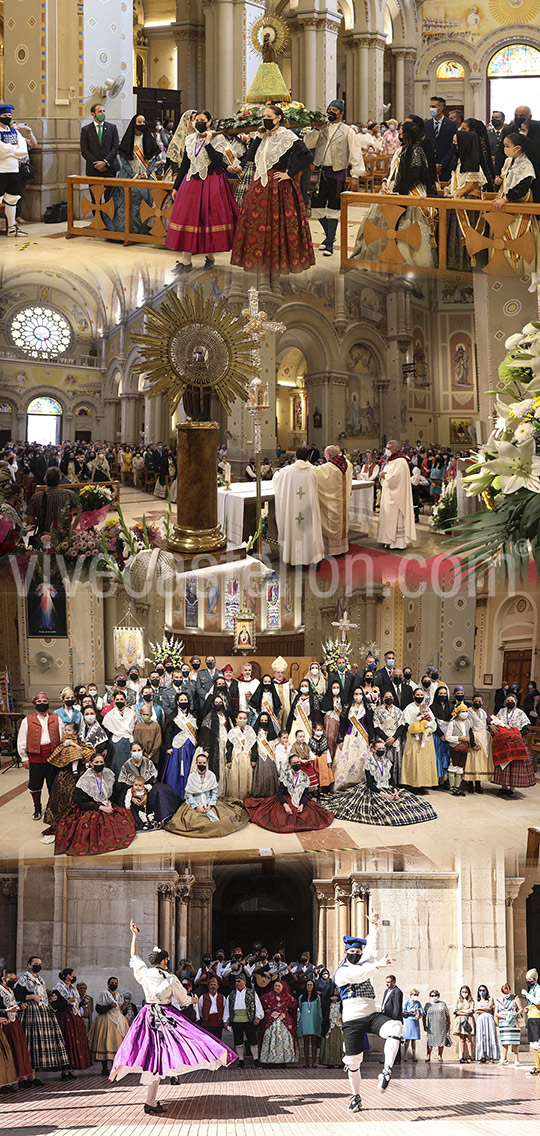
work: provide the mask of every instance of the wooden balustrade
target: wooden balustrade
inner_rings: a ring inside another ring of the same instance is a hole
[[[150,179],[132,179],[110,178],[70,175],[67,180],[67,238],[81,236],[120,241],[127,245],[134,243],[147,243],[156,246],[164,246],[167,228],[172,212],[172,201],[169,196],[173,188],[173,182]],[[108,229],[104,218],[114,221],[116,210],[115,201],[107,192],[108,188],[123,191],[124,223],[122,229]],[[140,197],[138,211],[141,223],[146,223],[150,231],[146,233],[132,231],[132,207],[133,193],[139,190],[147,190],[151,200]],[[81,196],[80,209],[83,218],[91,216],[90,225],[82,225],[75,220],[74,190],[79,186],[89,187],[91,197]]]
[[[447,237],[449,216],[458,210],[481,215],[476,226],[465,224],[465,247],[471,257],[488,252],[487,262],[471,270],[490,275],[512,275],[514,271],[507,258],[507,253],[527,262],[536,264],[537,236],[533,229],[520,235],[511,233],[509,228],[518,217],[540,216],[540,203],[506,204],[500,209],[493,209],[492,196],[480,200],[439,197],[423,198],[391,194],[344,192],[341,197],[341,269],[370,268],[393,273],[413,269],[418,273],[433,275],[463,275],[463,271],[447,269]],[[419,247],[420,229],[417,221],[406,221],[401,225],[406,209],[419,206],[430,223],[434,243],[435,267],[419,267],[403,256],[398,246],[398,241],[413,250]],[[368,209],[375,204],[380,212],[383,224],[372,222],[364,236],[367,247],[385,240],[377,258],[351,258],[351,253],[358,229],[364,218],[351,218],[350,211],[354,208]],[[354,237],[349,232],[349,226],[355,225]]]
[[[67,489],[76,493],[81,490],[90,486],[105,488],[113,488],[115,496],[115,501],[119,503],[120,495],[121,482],[117,480],[99,481],[68,482],[60,481],[59,488]],[[43,490],[48,487],[45,484],[37,486],[36,490]]]

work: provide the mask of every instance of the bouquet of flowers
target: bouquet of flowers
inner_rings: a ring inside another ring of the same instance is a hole
[[[479,575],[498,565],[507,573],[511,564],[525,573],[532,556],[538,575],[540,571],[540,321],[530,321],[521,333],[511,336],[506,342],[507,354],[499,369],[499,380],[496,391],[487,392],[495,396],[497,417],[496,425],[487,442],[479,448],[474,464],[469,467],[464,482],[468,496],[481,496],[487,508],[460,523],[457,530],[464,541],[461,554],[469,558],[470,569]]]
[[[329,638],[322,641],[322,647],[324,662],[326,664],[328,671],[333,671],[337,669],[337,661],[340,656],[345,656],[349,662],[352,649],[352,645],[347,642],[343,642],[337,637],[333,639]]]
[[[443,532],[452,528],[458,516],[457,507],[457,483],[455,479],[451,479],[443,488],[441,495],[437,504],[433,507],[430,522],[430,527],[435,531]]]
[[[183,662],[183,652],[184,646],[183,641],[176,639],[172,636],[167,636],[164,632],[161,642],[157,644],[150,642],[151,656],[145,660],[154,664],[160,663],[167,659],[171,659],[176,667],[181,667]]]
[[[79,519],[79,527],[84,530],[97,525],[106,515],[109,508],[115,499],[113,492],[97,483],[92,483],[80,490],[79,497],[81,512]]]
[[[265,104],[245,104],[239,110],[235,116],[220,121],[219,129],[228,134],[255,132],[262,128]],[[282,102],[275,103],[283,109],[286,115],[285,126],[311,127],[326,122],[326,115],[320,111],[309,111],[302,102],[292,101],[288,103]]]

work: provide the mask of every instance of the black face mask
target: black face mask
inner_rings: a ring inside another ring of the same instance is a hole
[[[121,688],[125,687],[126,685],[126,679],[121,678],[123,679],[118,679],[116,685]]]
[[[115,704],[117,709],[121,710],[126,707],[124,706],[126,705],[125,702],[121,701],[123,702],[116,702]]]
[[[164,673],[164,668],[163,666],[159,666],[156,668],[156,672],[160,675],[163,675]]]
[[[404,672],[404,676],[403,676],[406,681],[408,681],[410,680],[412,676],[412,672]]]
[[[172,672],[174,668],[171,666],[167,666],[166,665],[165,670],[167,673],[168,674],[172,674]]]
[[[296,774],[300,768],[300,762],[298,761],[291,761],[291,769],[293,769]]]
[[[420,706],[423,703],[424,699],[417,699],[415,698],[414,700],[416,704]]]
[[[473,708],[477,710],[481,708],[482,707],[482,703],[480,702],[473,702]]]
[[[42,969],[42,965],[40,964],[33,964],[31,968],[32,972],[36,974],[40,973]]]
[[[520,128],[527,120],[525,116],[521,115],[516,115],[514,118],[514,123],[517,128]]]
[[[515,701],[511,700],[510,700],[506,702],[506,707],[509,709],[514,709],[516,705]]]
[[[6,126],[10,126],[12,122],[12,116],[10,115],[3,115],[1,116],[0,117],[0,122],[1,124]]]
[[[69,708],[73,707],[75,704],[75,700],[73,699],[65,699],[65,706]]]
[[[331,111],[327,112],[327,117],[330,122],[334,122],[338,120],[338,112],[334,111]]]
[[[182,675],[184,678],[188,678],[189,676],[189,670],[188,668],[184,668],[182,671]]]
[[[151,680],[151,684],[154,688],[158,688],[160,684],[159,679],[154,679],[156,680]]]
[[[374,680],[372,675],[367,675],[365,678],[365,683],[369,685],[372,684]]]
[[[152,693],[148,692],[150,693],[145,693],[143,696],[143,700],[146,702],[151,702],[153,701],[153,697]]]
[[[429,681],[425,681],[421,683],[423,684],[422,685],[426,690],[430,688],[431,684]]]
[[[349,951],[346,957],[347,961],[353,965],[357,965],[360,961],[362,956],[361,957],[361,952],[357,952]]]
[[[205,773],[207,768],[206,765],[197,763],[197,768],[199,772],[199,773],[203,774]]]
[[[197,661],[192,663],[192,667],[194,670],[198,670],[200,667],[200,661]]]
[[[497,131],[501,129],[503,124],[499,120],[492,118],[491,123],[493,127]]]
[[[139,677],[138,673],[136,672],[132,672],[129,676],[132,681],[137,681]]]
[[[49,703],[47,702],[41,702],[36,704],[36,709],[39,713],[43,713],[42,714],[47,712],[49,708]]]
[[[187,712],[189,707],[189,703],[187,702],[179,702],[179,707],[182,711]]]
[[[201,134],[207,131],[209,127],[206,121],[195,121],[195,129]]]
[[[113,982],[109,984],[109,989],[112,990],[116,990],[118,985],[116,982]]]
[[[7,985],[10,989],[14,989],[17,983],[16,984],[16,979],[11,979],[7,980]]]
[[[276,125],[276,122],[272,119],[267,118],[263,118],[263,125],[264,129],[268,132],[272,131]]]
[[[102,764],[94,764],[92,767],[93,771],[98,774],[102,772],[104,768],[104,763]]]
[[[374,751],[376,756],[378,759],[382,759],[385,755],[385,750],[381,748],[382,749],[377,749]]]
[[[389,699],[385,699],[384,701],[384,705],[387,707],[391,707],[393,705],[393,701]]]

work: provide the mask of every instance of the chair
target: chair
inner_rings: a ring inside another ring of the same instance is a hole
[[[390,166],[390,160],[387,155],[381,156],[375,155],[372,160],[373,164],[372,177],[373,192],[380,188],[383,180],[388,177]]]

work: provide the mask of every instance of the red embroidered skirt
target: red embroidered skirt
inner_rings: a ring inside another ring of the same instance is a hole
[[[238,208],[227,178],[221,173],[209,173],[203,181],[193,176],[189,181],[186,177],[181,184],[176,196],[166,238],[166,247],[174,251],[211,254],[231,250],[238,218]]]
[[[522,788],[533,787],[536,783],[533,765],[524,739],[518,729],[501,728],[495,732],[492,739],[492,750],[495,769],[493,779],[493,783],[505,788]]]
[[[57,1020],[63,1036],[72,1069],[84,1070],[91,1067],[92,1063],[85,1026],[82,1018],[78,1015],[73,1014],[71,1010],[66,1009],[57,1013]]]
[[[75,805],[57,822],[55,834],[54,854],[61,854],[81,856],[96,855],[128,847],[132,842],[136,834],[135,820],[131,811],[114,804],[112,815],[98,810],[82,810]]]
[[[267,185],[263,186],[260,180],[254,180],[248,190],[242,206],[231,256],[231,263],[251,272],[300,273],[316,263],[306,209],[297,184],[295,180],[275,181],[270,172]]]
[[[1,1027],[5,1038],[12,1052],[16,1071],[18,1079],[31,1076],[33,1072],[27,1043],[24,1031],[19,1021],[16,1019],[5,1024]]]
[[[293,833],[300,831],[317,831],[328,827],[334,819],[333,814],[325,810],[313,800],[308,798],[301,813],[292,807],[292,814],[287,813],[276,795],[266,798],[245,798],[243,804],[252,822],[269,831]]]

